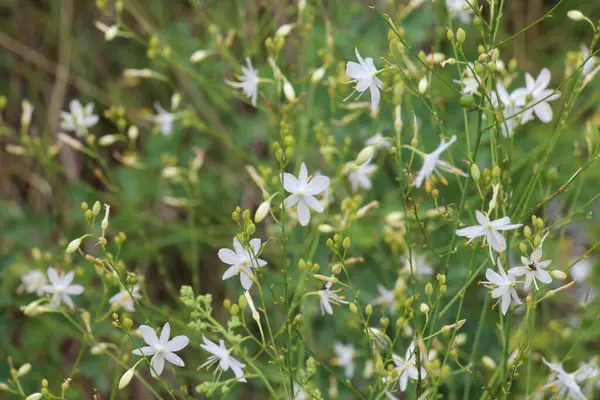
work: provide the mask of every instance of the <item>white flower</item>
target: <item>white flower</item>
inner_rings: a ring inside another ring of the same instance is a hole
[[[331,290],[332,282],[328,281],[324,288],[319,291],[320,303],[319,305],[322,315],[326,313],[333,316],[333,309],[331,304],[337,305],[344,304],[348,304],[348,301],[345,301],[343,296],[338,296],[337,293],[342,289],[338,289],[334,291]]]
[[[256,258],[261,248],[261,240],[257,238],[249,240],[249,245],[252,250],[252,254],[246,249],[242,245],[236,237],[233,238],[233,250],[226,248],[219,249],[218,256],[222,262],[231,265],[225,272],[223,275],[222,280],[228,279],[240,273],[240,280],[242,285],[245,290],[249,290],[253,283],[250,277],[253,275],[253,268],[259,268],[267,264],[267,262],[261,259]]]
[[[124,289],[109,299],[109,303],[112,304],[114,309],[117,309],[121,307],[126,310],[131,312],[135,312],[135,303],[134,299],[138,299],[142,297],[140,293],[140,286],[136,284],[131,290],[131,293]]]
[[[158,113],[153,117],[154,124],[155,122],[158,126],[159,130],[163,135],[167,136],[171,135],[174,119],[174,115],[163,108],[159,102],[155,102],[154,107]]]
[[[443,178],[441,174],[438,170],[438,168],[444,171],[457,174],[463,176],[467,176],[464,172],[445,161],[440,160],[440,155],[456,141],[456,137],[454,134],[448,142],[443,139],[438,147],[434,152],[426,154],[420,154],[423,158],[423,164],[411,186],[420,187],[425,181],[427,186],[431,185],[431,179],[434,173]]]
[[[582,67],[582,76],[586,76],[590,74],[593,70],[596,65],[600,62],[600,58],[596,56],[593,56],[588,59],[590,60],[585,61],[590,56],[590,52],[586,45],[581,43],[580,47],[583,57],[584,63]]]
[[[463,94],[472,94],[476,92],[479,86],[479,82],[481,82],[481,78],[479,77],[476,78],[473,72],[474,65],[470,62],[464,71],[465,76],[458,80],[454,80],[455,83],[459,83],[463,86],[462,91]]]
[[[281,178],[284,187],[287,192],[292,193],[284,201],[284,205],[287,209],[296,205],[299,222],[302,226],[306,226],[310,220],[310,208],[319,213],[323,212],[324,207],[314,196],[327,190],[330,182],[329,178],[323,175],[315,176],[309,179],[307,169],[304,163],[302,163],[299,172],[298,178],[288,173],[284,173]]]
[[[546,285],[552,281],[552,277],[544,268],[548,267],[551,264],[552,260],[547,260],[541,261],[542,253],[542,248],[540,246],[534,250],[529,258],[522,256],[521,259],[523,266],[515,267],[510,269],[508,273],[518,276],[525,275],[524,289],[528,291],[533,281],[536,290],[539,290],[537,283],[537,279]]]
[[[372,137],[365,141],[365,145],[368,146],[373,146],[378,150],[382,150],[387,149],[391,147],[392,141],[392,140],[393,139],[382,136],[379,132]]]
[[[496,86],[497,92],[492,92],[492,105],[497,108],[502,105],[502,114],[505,121],[500,121],[500,125],[501,131],[504,137],[508,137],[512,136],[517,125],[520,123],[521,115],[519,114],[522,109],[521,107],[516,106],[515,101],[516,100],[515,96],[509,95],[507,91],[501,83],[498,81]]]
[[[235,358],[229,355],[230,351],[226,348],[223,340],[221,339],[219,345],[209,340],[203,335],[204,344],[201,344],[200,347],[212,354],[204,364],[200,368],[212,365],[219,361],[219,366],[224,372],[231,368],[239,382],[247,382],[243,375],[243,369],[246,365],[240,362]]]
[[[501,312],[505,316],[512,300],[517,304],[522,304],[514,287],[517,283],[513,275],[509,270],[508,274],[505,272],[501,263],[500,258],[498,258],[497,263],[500,274],[488,268],[486,271],[486,278],[489,280],[482,282],[486,287],[492,289],[491,296],[495,299],[500,297],[501,307]]]
[[[58,275],[57,271],[53,268],[49,268],[47,274],[50,281],[50,285],[44,285],[42,288],[45,293],[52,294],[51,305],[56,308],[63,302],[71,308],[74,308],[74,304],[69,295],[79,295],[84,292],[84,287],[80,285],[70,285],[74,278],[74,272],[72,271],[65,274]]]
[[[421,254],[416,254],[413,250],[412,257],[412,272],[417,278],[421,279],[429,277],[433,274],[434,270],[432,266],[427,262],[426,256]],[[400,260],[404,265],[402,270],[409,274],[411,273],[411,260],[407,257],[401,257]]]
[[[547,68],[543,68],[536,80],[528,73],[526,73],[526,87],[517,89],[510,95],[515,99],[515,105],[519,107],[525,107],[532,104],[536,105],[525,110],[522,115],[522,124],[526,123],[534,119],[534,115],[544,123],[550,123],[553,117],[553,112],[551,107],[548,103],[559,98],[560,94],[551,89],[546,89],[550,82],[551,74]]]
[[[61,120],[60,127],[67,131],[74,131],[78,137],[84,136],[87,131],[87,129],[95,125],[99,121],[99,117],[93,113],[94,109],[94,103],[88,103],[84,108],[79,100],[75,99],[71,101],[69,106],[70,112],[61,111]]]
[[[505,238],[498,231],[508,230],[512,230],[520,227],[523,224],[510,224],[510,217],[505,217],[492,221],[484,214],[477,210],[476,213],[476,218],[479,225],[472,226],[460,229],[456,231],[457,236],[467,237],[470,243],[474,239],[481,236],[485,237],[482,244],[489,243],[490,247],[490,257],[491,255],[491,248],[497,252],[502,252],[506,250],[507,244]]]
[[[296,383],[295,385],[294,383],[294,400],[305,400],[309,399],[308,394],[302,389],[300,385]]]
[[[354,346],[351,344],[344,344],[340,342],[336,342],[334,345],[334,350],[336,357],[333,364],[344,367],[344,373],[348,379],[352,379],[354,375],[355,369],[355,364],[353,360],[356,353]]]
[[[32,270],[23,275],[21,278],[22,283],[25,287],[26,293],[35,293],[39,296],[42,296],[44,293],[44,287],[47,283],[46,274],[39,270]]]
[[[543,388],[553,387],[552,391],[556,393],[556,397],[563,398],[571,398],[574,400],[586,400],[586,396],[582,392],[577,381],[574,373],[567,373],[559,363],[550,363],[542,356],[542,360],[553,372],[553,379],[546,385]]]
[[[357,91],[362,94],[368,89],[370,89],[371,97],[371,108],[373,112],[377,109],[380,99],[380,94],[379,90],[382,89],[383,83],[376,75],[379,71],[375,68],[373,59],[369,57],[365,59],[361,57],[357,49],[355,47],[355,53],[359,63],[348,61],[346,67],[346,75],[351,78],[351,83],[358,82],[353,92],[348,97],[352,96]]]
[[[352,191],[355,192],[360,188],[366,190],[370,189],[373,186],[369,177],[372,174],[377,170],[377,166],[370,163],[371,159],[365,163],[359,166],[353,165],[351,170],[348,175],[348,179],[351,183]]]
[[[581,282],[585,282],[590,276],[593,270],[593,265],[591,261],[587,258],[583,258],[577,262],[570,268],[569,272],[574,280]],[[570,261],[570,263],[574,262],[576,259]]]
[[[395,295],[393,290],[389,290],[382,285],[378,283],[377,288],[379,295],[370,304],[377,305],[384,305],[388,307],[391,315],[395,314],[395,308],[394,310],[395,300]]]
[[[404,359],[396,354],[392,354],[392,358],[397,370],[400,372],[399,385],[402,392],[406,390],[409,378],[415,380],[417,380],[419,376],[419,370],[417,367],[417,362],[415,348],[415,343],[412,341],[406,352]],[[424,360],[422,352],[420,355],[420,373],[421,379],[425,378],[427,374],[426,370],[423,368]]]
[[[161,374],[164,368],[165,360],[172,364],[180,367],[184,367],[184,361],[174,353],[186,347],[189,343],[189,338],[184,335],[177,336],[169,341],[170,331],[170,325],[167,321],[161,331],[160,340],[155,332],[150,326],[142,325],[137,329],[142,335],[144,340],[148,345],[132,351],[132,354],[139,356],[153,356],[151,360],[151,375],[154,377]]]
[[[459,18],[462,23],[466,24],[470,23],[472,17],[473,11],[465,0],[446,0],[446,4],[449,12],[452,18]]]
[[[258,86],[260,79],[258,76],[258,71],[254,69],[251,63],[250,58],[246,58],[247,63],[247,67],[242,66],[242,75],[238,77],[239,82],[234,82],[227,80],[226,81],[227,84],[235,88],[241,88],[247,98],[251,99],[251,103],[256,108],[258,91]]]

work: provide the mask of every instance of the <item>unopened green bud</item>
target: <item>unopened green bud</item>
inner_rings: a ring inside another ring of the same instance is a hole
[[[421,303],[419,308],[421,312],[425,314],[429,313],[430,309],[430,307],[425,303]]]
[[[352,301],[349,305],[349,307],[350,311],[354,314],[358,314],[358,309],[355,303],[353,302]]]
[[[552,276],[552,277],[558,280],[563,280],[567,279],[567,275],[565,272],[558,270],[553,270],[549,272]]]
[[[75,239],[69,243],[65,252],[67,253],[65,254],[69,254],[73,253],[78,250],[81,244],[82,240],[81,236],[80,238]]]
[[[522,241],[519,245],[519,248],[522,253],[527,254],[527,249],[528,251],[526,244],[523,242]]]
[[[355,163],[358,166],[365,164],[367,162],[374,156],[375,152],[375,145],[371,145],[364,148],[361,151],[357,156]]]
[[[256,229],[254,224],[252,223],[246,227],[246,232],[248,235],[252,235],[254,234]]]
[[[346,237],[343,241],[343,246],[345,250],[349,249],[351,245],[351,241],[350,237]]]
[[[383,331],[385,331],[389,325],[389,318],[388,318],[384,316],[380,318],[380,324],[382,328]]]
[[[232,304],[229,310],[231,314],[232,315],[234,316],[238,314],[240,310],[240,306],[239,308],[238,304]]]
[[[86,211],[86,209],[87,211],[89,207],[87,202],[82,202],[81,205],[82,210]]]
[[[458,43],[462,45],[465,42],[466,38],[466,32],[461,28],[459,28],[456,33],[456,36]]]
[[[547,172],[547,178],[549,182],[555,182],[558,180],[559,176],[558,169],[555,167],[551,167]]]
[[[541,244],[541,237],[538,235],[536,235],[534,239],[534,243],[535,247],[539,247]]]
[[[454,41],[454,34],[452,30],[448,28],[447,31],[447,38],[450,43],[453,43]]]
[[[96,201],[93,206],[92,209],[93,216],[95,217],[100,213],[101,209],[101,203],[98,201]]]
[[[529,226],[525,226],[523,231],[524,233],[525,238],[530,239],[532,234],[531,229]]]
[[[470,170],[473,180],[478,181],[480,180],[481,174],[479,167],[478,168],[477,164],[473,163],[471,166]]]
[[[433,293],[433,287],[431,283],[432,282],[428,282],[425,286],[425,292],[428,297],[430,297]]]
[[[128,331],[131,330],[131,329],[133,325],[133,321],[129,318],[127,318],[127,317],[123,319],[122,324],[124,328]]]
[[[460,99],[460,103],[461,107],[465,108],[469,108],[473,106],[475,102],[474,96],[471,94],[463,94]]]
[[[492,170],[492,177],[495,178],[499,178],[501,175],[501,170],[499,166],[494,166]]]
[[[440,294],[445,294],[447,290],[447,286],[444,284],[440,286]]]
[[[371,316],[373,312],[373,308],[371,304],[368,304],[365,308],[365,313],[368,315],[366,316]]]
[[[334,265],[333,265],[331,269],[333,274],[335,275],[339,275],[341,273],[342,269],[342,268],[341,264],[337,263]]]

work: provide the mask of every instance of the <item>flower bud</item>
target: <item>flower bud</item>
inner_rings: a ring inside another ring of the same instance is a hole
[[[337,263],[334,265],[333,265],[331,269],[333,274],[335,275],[339,275],[341,272],[342,268],[341,264]]]
[[[17,374],[20,377],[25,375],[31,371],[31,364],[29,363],[27,363],[23,365],[18,369]]]
[[[313,72],[311,76],[311,82],[312,84],[316,84],[322,80],[325,74],[326,70],[324,67],[320,67]]]
[[[473,163],[471,166],[470,170],[473,180],[478,181],[479,181],[481,175],[479,167],[478,168],[477,164]]]
[[[369,304],[365,307],[365,311],[367,315],[367,316],[371,316],[373,312],[373,308],[371,304]]]
[[[8,385],[7,384],[2,382],[1,384],[0,382],[0,391],[8,391],[9,389]]]
[[[190,57],[190,62],[194,63],[198,63],[201,62],[213,54],[211,50],[198,50],[193,53]]]
[[[110,211],[110,206],[106,204],[104,205],[105,209],[105,215],[101,223],[101,229],[105,230],[108,226],[108,222]]]
[[[469,108],[473,106],[475,102],[474,96],[471,94],[465,94],[460,97],[460,103],[461,107],[465,108]]]
[[[364,148],[360,151],[355,161],[356,166],[361,166],[367,162],[374,156],[375,152],[375,145],[371,145]]]
[[[459,44],[461,45],[465,42],[466,38],[466,32],[461,28],[459,28],[456,33],[456,37]]]
[[[123,390],[131,381],[134,375],[135,369],[135,365],[134,367],[126,371],[122,376],[119,382],[119,387],[118,385],[119,390]]]
[[[42,393],[38,392],[33,394],[32,394],[28,396],[25,400],[38,400],[42,398],[43,397]]]
[[[70,254],[73,253],[78,250],[81,244],[82,240],[81,236],[80,238],[75,239],[69,243],[66,250],[66,254]]]
[[[549,272],[552,276],[552,277],[558,280],[563,280],[567,279],[567,275],[565,272],[558,270],[553,270]]]
[[[536,235],[534,239],[534,243],[535,247],[539,247],[541,244],[541,237],[538,235]]]
[[[425,287],[425,292],[428,297],[432,297],[431,296],[433,293],[433,287],[431,283],[432,282],[428,282]]]
[[[240,310],[240,306],[239,308],[238,304],[233,304],[230,308],[230,310],[229,310],[231,314],[232,315],[234,316],[238,314]]]
[[[424,94],[427,91],[428,87],[428,81],[426,77],[424,77],[419,81],[418,86],[418,90],[420,94]]]
[[[453,43],[454,39],[454,34],[452,30],[448,28],[447,31],[447,38],[450,43]]]
[[[118,141],[120,137],[119,135],[110,134],[108,135],[102,136],[98,141],[99,146],[104,147],[110,146]]]
[[[579,21],[586,17],[579,11],[577,10],[571,10],[567,12],[567,14],[568,18],[574,21]]]
[[[296,98],[295,91],[292,85],[287,80],[283,85],[283,91],[286,98],[289,102],[293,102]]]
[[[530,239],[532,234],[531,229],[529,226],[525,226],[523,231],[525,238]]]
[[[349,307],[350,311],[354,314],[358,314],[358,309],[355,303],[353,302],[352,301],[349,305]]]
[[[259,223],[263,221],[266,217],[268,214],[270,210],[270,200],[267,200],[260,204],[260,205],[257,209],[254,219],[255,223]]]
[[[527,254],[527,247],[525,243],[523,242],[522,242],[519,244],[519,248],[522,253]]]
[[[343,241],[342,244],[344,249],[349,249],[351,245],[351,241],[350,237],[346,237]]]
[[[288,35],[292,30],[295,26],[295,24],[291,23],[293,24],[286,24],[282,25],[276,30],[275,35],[275,36],[284,37]]]
[[[496,369],[497,365],[496,363],[491,357],[487,356],[483,356],[481,360],[483,365],[487,368],[491,370],[492,370]]]
[[[430,309],[430,307],[425,303],[421,303],[419,308],[421,312],[425,314],[429,313]]]

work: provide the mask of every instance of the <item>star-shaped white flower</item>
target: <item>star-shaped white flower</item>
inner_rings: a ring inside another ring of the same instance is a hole
[[[142,325],[137,329],[142,335],[144,340],[148,345],[132,351],[132,354],[139,356],[153,356],[151,360],[151,375],[155,377],[162,374],[165,364],[165,360],[170,363],[180,367],[184,367],[184,361],[174,353],[186,347],[189,343],[189,338],[184,335],[177,336],[169,341],[170,331],[170,325],[167,321],[163,327],[159,339],[155,331],[150,326]]]
[[[515,288],[516,283],[517,283],[513,274],[509,272],[508,274],[505,272],[501,263],[500,258],[498,258],[497,263],[500,274],[488,268],[486,271],[486,278],[489,280],[482,282],[486,287],[492,289],[491,293],[492,299],[500,298],[499,302],[501,303],[501,312],[505,316],[512,300],[517,304],[523,304],[519,298]]]
[[[551,264],[552,260],[547,260],[541,261],[542,253],[542,248],[538,246],[531,254],[530,258],[522,256],[521,259],[523,266],[515,267],[510,269],[509,272],[515,276],[521,276],[525,275],[524,289],[528,291],[533,281],[536,290],[539,290],[537,283],[537,279],[546,285],[552,281],[552,276],[544,269]]]
[[[298,178],[288,173],[284,173],[281,178],[285,190],[292,194],[284,200],[284,205],[287,209],[296,205],[298,218],[301,225],[306,226],[310,220],[310,208],[319,213],[323,212],[324,206],[313,196],[324,192],[328,189],[330,182],[329,178],[323,175],[315,176],[309,179],[307,169],[304,163],[302,163],[299,172]]]
[[[227,80],[226,81],[227,84],[235,88],[241,88],[244,93],[246,97],[250,99],[253,106],[256,107],[257,101],[258,90],[258,86],[260,79],[258,76],[258,70],[254,69],[252,65],[249,57],[246,58],[247,63],[247,67],[242,66],[242,75],[238,76],[238,80],[241,82],[235,82]]]
[[[467,176],[464,172],[445,161],[440,160],[441,154],[451,146],[456,141],[456,137],[454,134],[448,142],[444,139],[442,139],[440,144],[434,152],[426,154],[420,154],[423,158],[423,164],[411,186],[420,187],[425,181],[428,189],[430,191],[431,179],[434,173],[441,177],[443,183],[445,180],[438,169],[463,176]]]
[[[22,284],[23,284],[27,293],[35,293],[39,296],[42,296],[44,293],[44,287],[47,283],[46,274],[39,270],[33,270],[28,272],[21,277]]]
[[[243,369],[246,365],[242,363],[230,355],[230,351],[225,346],[224,340],[220,339],[220,344],[218,345],[208,339],[203,335],[204,344],[201,344],[200,347],[212,354],[208,359],[200,368],[207,366],[210,366],[218,362],[219,366],[224,372],[231,368],[239,382],[247,382],[243,375]]]
[[[522,113],[522,122],[523,124],[533,120],[535,115],[539,120],[545,123],[550,123],[553,117],[553,112],[549,102],[556,100],[560,97],[560,93],[555,93],[554,89],[547,89],[548,84],[550,83],[551,75],[550,71],[546,68],[541,70],[536,80],[528,73],[526,73],[526,87],[517,89],[510,95],[515,99],[515,105],[522,108],[529,107]],[[528,106],[535,104],[532,108]]]
[[[50,283],[49,285],[44,285],[42,288],[45,293],[52,294],[50,305],[56,308],[63,302],[72,309],[75,306],[69,295],[79,295],[83,293],[84,287],[78,284],[72,285],[71,284],[74,278],[74,272],[72,271],[65,274],[58,275],[57,271],[53,268],[49,268],[47,273]]]
[[[355,364],[353,360],[356,354],[355,347],[351,344],[344,344],[340,342],[334,342],[334,352],[336,356],[333,361],[335,365],[343,367],[346,378],[351,379],[353,378],[355,370]]]
[[[218,256],[222,262],[231,265],[223,275],[222,280],[228,279],[236,275],[240,274],[240,280],[242,285],[245,290],[249,290],[253,283],[250,277],[253,275],[253,269],[262,267],[268,263],[261,259],[257,258],[261,248],[261,240],[257,238],[249,240],[249,245],[252,251],[250,252],[242,246],[237,237],[233,237],[233,250],[225,248],[219,249]]]
[[[382,136],[379,132],[373,136],[365,141],[365,145],[368,146],[374,146],[378,150],[382,150],[387,149],[391,147],[392,141],[392,139],[387,137]]]
[[[109,302],[115,310],[121,308],[131,312],[135,312],[135,303],[134,299],[139,299],[142,297],[140,293],[140,286],[136,284],[131,290],[131,293],[124,289],[110,298]]]
[[[344,300],[344,297],[337,294],[341,289],[331,291],[332,281],[328,281],[326,285],[318,292],[319,294],[320,301],[319,305],[322,315],[326,313],[333,316],[333,309],[331,304],[337,305],[344,304],[348,304],[349,302]]]
[[[395,314],[395,303],[396,297],[393,290],[389,290],[384,286],[378,283],[377,288],[379,295],[370,304],[377,305],[384,305],[388,307],[391,315]]]
[[[369,57],[365,59],[361,57],[357,49],[355,47],[355,53],[359,63],[348,61],[346,67],[346,75],[351,78],[351,83],[357,82],[354,90],[348,97],[352,96],[357,90],[361,95],[369,88],[371,95],[371,108],[373,112],[376,110],[380,101],[380,90],[383,86],[382,81],[375,75],[379,72],[374,65],[373,59]]]
[[[464,24],[469,24],[473,16],[473,11],[469,5],[465,0],[446,0],[446,4],[449,12],[452,18],[458,18]]]
[[[400,372],[399,385],[402,392],[406,390],[408,383],[408,379],[418,380],[419,370],[417,367],[417,363],[415,347],[415,343],[412,341],[405,354],[405,357],[403,358],[395,354],[391,355],[397,370]],[[428,375],[426,371],[423,367],[424,359],[422,352],[420,355],[420,374],[422,380],[424,378]]]
[[[174,114],[167,111],[163,108],[159,102],[155,102],[154,106],[157,112],[157,113],[153,118],[154,123],[158,126],[159,131],[166,136],[170,136],[172,132],[173,125],[174,119]]]
[[[69,112],[60,111],[61,121],[60,126],[63,130],[72,131],[79,137],[84,136],[88,129],[98,123],[99,117],[94,114],[94,103],[88,103],[84,108],[79,100],[75,99],[70,102]]]
[[[369,160],[360,166],[352,165],[349,173],[348,174],[348,179],[350,182],[353,192],[357,192],[359,188],[366,190],[371,189],[372,185],[370,178],[370,175],[374,173],[377,169],[377,165],[370,164],[371,160]]]
[[[479,225],[472,226],[460,229],[456,231],[457,236],[466,237],[469,239],[469,243],[474,239],[482,236],[484,237],[483,244],[489,243],[490,247],[490,255],[492,259],[491,252],[491,248],[497,252],[502,252],[506,250],[507,244],[505,239],[499,231],[512,230],[520,227],[523,224],[510,224],[510,217],[505,217],[492,221],[484,214],[477,210],[476,213],[476,218]]]
[[[462,91],[463,94],[472,94],[476,92],[479,86],[479,82],[481,82],[481,77],[476,77],[473,71],[474,66],[471,62],[467,65],[469,66],[464,69],[464,76],[459,80],[454,80],[455,83],[459,83],[463,86]]]
[[[500,122],[501,131],[504,137],[509,137],[513,135],[515,129],[520,123],[522,117],[519,113],[523,108],[516,106],[515,101],[516,99],[514,95],[509,95],[505,87],[499,82],[497,82],[497,92],[492,92],[492,105],[497,108],[501,108],[502,114],[504,120]]]
[[[542,389],[552,387],[557,397],[563,399],[570,398],[574,400],[586,400],[586,396],[582,392],[574,373],[568,373],[565,371],[560,363],[549,363],[543,356],[542,360],[553,372],[553,377],[549,383],[542,387]]]

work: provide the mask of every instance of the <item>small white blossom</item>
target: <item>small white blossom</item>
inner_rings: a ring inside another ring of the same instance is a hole
[[[346,378],[351,379],[354,377],[355,368],[355,364],[353,360],[356,354],[355,347],[351,344],[344,344],[340,342],[336,342],[334,345],[334,352],[336,356],[334,359],[334,364],[343,367]]]
[[[139,356],[153,356],[151,360],[151,375],[154,377],[161,375],[165,364],[165,360],[170,363],[180,367],[184,367],[184,361],[174,353],[186,347],[189,343],[189,338],[184,335],[177,336],[169,341],[170,331],[170,325],[167,321],[161,331],[160,340],[155,331],[149,326],[145,325],[141,325],[138,329],[147,345],[138,349],[133,350],[132,354]]]
[[[371,109],[374,113],[378,106],[380,101],[380,89],[382,89],[383,85],[382,81],[376,76],[379,72],[374,65],[373,59],[369,57],[365,59],[361,57],[357,49],[355,47],[355,53],[359,63],[348,61],[346,67],[346,75],[351,78],[351,83],[357,83],[353,92],[348,97],[352,96],[357,90],[361,95],[369,88],[371,95]]]
[[[457,174],[463,176],[467,176],[464,172],[445,161],[440,160],[441,154],[451,146],[456,141],[456,137],[454,134],[448,142],[444,139],[442,139],[440,144],[434,152],[426,154],[420,154],[423,158],[423,164],[411,186],[420,187],[425,181],[427,185],[431,185],[431,179],[434,173],[442,177],[442,176],[438,169],[448,172]]]
[[[47,283],[46,274],[39,270],[32,270],[23,275],[21,278],[22,283],[25,287],[26,293],[35,293],[39,296],[42,296],[44,293],[44,287]]]
[[[344,304],[348,304],[348,301],[345,301],[343,296],[338,296],[337,294],[341,289],[331,291],[332,281],[328,281],[324,288],[319,291],[320,303],[319,305],[322,315],[326,313],[333,316],[333,309],[331,304],[337,305]]]
[[[118,309],[122,307],[124,309],[131,312],[135,312],[135,303],[134,299],[139,299],[142,297],[140,293],[140,286],[136,284],[131,290],[131,295],[130,292],[124,289],[109,299],[109,303],[112,304],[113,309]]]
[[[542,387],[544,388],[552,387],[553,392],[555,392],[557,397],[562,398],[570,398],[574,400],[586,400],[586,396],[582,392],[580,387],[577,381],[575,373],[567,373],[559,363],[550,363],[542,356],[542,360],[553,372],[552,377],[549,383]]]
[[[505,239],[499,231],[512,230],[520,227],[523,224],[510,224],[510,217],[505,217],[492,221],[484,214],[477,210],[476,213],[476,218],[479,225],[472,226],[460,229],[456,231],[457,236],[466,237],[469,239],[469,243],[474,239],[483,236],[484,238],[483,243],[489,243],[490,247],[490,257],[491,255],[491,248],[497,252],[502,252],[506,250],[507,244]]]
[[[374,173],[377,169],[377,165],[370,164],[370,160],[365,163],[361,165],[352,167],[348,175],[348,180],[350,181],[353,192],[357,192],[359,188],[366,190],[371,189],[372,185],[370,178],[370,175]]]
[[[235,88],[241,88],[244,93],[246,97],[250,99],[253,106],[256,107],[257,102],[258,90],[258,86],[260,79],[258,76],[258,70],[254,69],[251,63],[250,58],[246,58],[247,63],[247,67],[241,66],[242,74],[238,78],[239,82],[234,82],[227,80],[226,81],[227,84]]]
[[[391,315],[395,314],[395,308],[394,310],[395,302],[396,298],[393,290],[389,290],[382,285],[378,283],[377,288],[379,295],[370,304],[377,305],[384,305],[388,307]]]
[[[459,83],[463,86],[462,91],[463,94],[472,94],[476,92],[479,86],[479,82],[481,82],[481,77],[476,77],[473,71],[474,66],[471,62],[467,66],[464,71],[464,76],[459,80],[454,80],[455,83]]]
[[[415,380],[417,380],[419,376],[419,370],[417,367],[417,363],[415,347],[415,343],[412,341],[405,354],[404,358],[392,353],[392,358],[397,370],[400,372],[399,385],[402,392],[406,390],[409,378]],[[422,352],[420,355],[420,373],[421,379],[425,378],[427,375],[427,371],[423,368],[424,360]]]
[[[551,75],[550,71],[546,68],[541,70],[536,80],[528,73],[526,73],[526,87],[517,89],[510,95],[515,99],[515,105],[522,108],[529,107],[522,113],[522,122],[523,124],[533,120],[535,115],[539,120],[545,123],[550,123],[553,117],[553,112],[549,102],[556,100],[560,97],[560,93],[555,93],[554,89],[547,89],[548,84],[550,83]]]
[[[542,253],[542,248],[539,247],[534,250],[529,258],[522,256],[521,259],[523,266],[515,267],[510,269],[509,273],[515,276],[521,276],[525,275],[524,289],[528,291],[533,281],[536,290],[539,290],[537,283],[537,279],[546,285],[552,281],[552,276],[544,269],[551,264],[552,260],[547,260],[541,261]]]
[[[582,76],[586,76],[590,74],[598,63],[600,63],[600,58],[596,56],[590,57],[590,51],[585,44],[581,44],[580,47],[582,54],[584,62],[585,61],[582,67]],[[586,61],[584,60],[589,59]]]
[[[432,266],[428,263],[425,255],[421,254],[416,254],[413,250],[412,257],[412,271],[415,276],[420,279],[427,278],[433,274],[434,270]],[[400,260],[404,264],[402,270],[409,274],[411,273],[411,260],[407,257],[401,257]]]
[[[88,103],[84,108],[79,100],[75,99],[70,102],[69,112],[61,111],[60,115],[62,120],[60,124],[61,129],[68,131],[73,131],[79,137],[85,136],[88,127],[89,128],[98,123],[99,117],[94,114],[94,103]]]
[[[492,92],[492,105],[498,109],[501,105],[504,121],[500,121],[500,125],[501,131],[504,137],[508,137],[512,136],[516,127],[520,123],[521,117],[520,112],[523,108],[516,106],[515,102],[516,98],[512,95],[509,95],[505,87],[498,81],[496,86],[497,92]]]
[[[212,354],[208,359],[200,368],[207,366],[210,366],[218,362],[220,367],[224,372],[231,368],[239,382],[247,382],[243,375],[243,369],[246,365],[242,363],[230,355],[230,351],[226,348],[223,340],[221,338],[219,345],[209,340],[203,335],[204,344],[201,344],[200,347]]]
[[[72,271],[65,274],[58,275],[57,271],[53,268],[49,268],[47,272],[50,283],[49,285],[44,285],[42,288],[45,293],[52,294],[51,305],[56,308],[63,302],[70,308],[75,308],[75,306],[69,295],[81,295],[84,291],[84,287],[77,284],[73,285],[71,284],[74,278],[74,272]]]
[[[157,113],[153,118],[154,123],[158,126],[159,131],[166,136],[170,136],[172,132],[173,125],[174,119],[174,114],[167,111],[163,108],[159,102],[154,102],[154,108],[156,109]]]
[[[393,139],[382,136],[379,132],[372,137],[366,140],[365,143],[366,146],[373,146],[378,150],[383,150],[388,149],[390,146],[391,148],[392,140]]]
[[[298,178],[288,173],[284,173],[281,178],[285,190],[292,194],[284,200],[284,205],[287,209],[296,205],[297,209],[298,219],[302,226],[308,225],[310,218],[310,208],[319,213],[323,212],[324,206],[313,196],[327,191],[330,181],[328,177],[321,175],[312,177],[312,179],[309,179],[307,169],[304,163],[302,163],[299,172]]]
[[[500,274],[488,268],[486,271],[486,278],[489,280],[481,282],[488,288],[493,290],[491,292],[492,299],[500,298],[499,302],[501,303],[501,312],[505,316],[512,300],[517,304],[523,304],[519,298],[515,288],[516,282],[514,275],[510,272],[507,274],[504,270],[499,257],[497,263]]]
[[[252,254],[242,246],[237,237],[233,237],[233,250],[226,248],[219,249],[218,256],[222,262],[231,265],[223,275],[222,280],[228,279],[236,275],[240,274],[240,280],[242,285],[245,290],[249,290],[253,283],[250,277],[253,275],[253,269],[262,267],[268,263],[256,257],[260,251],[261,247],[261,240],[257,238],[249,240],[249,245],[252,250]]]
[[[464,24],[469,24],[473,16],[473,11],[469,5],[466,0],[446,0],[446,4],[449,12],[452,18],[458,18]]]

